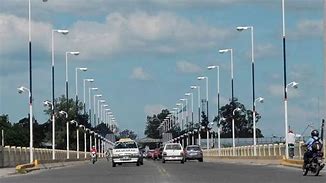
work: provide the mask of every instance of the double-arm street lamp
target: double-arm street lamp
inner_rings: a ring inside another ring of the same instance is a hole
[[[254,147],[254,156],[257,156],[257,152],[256,143],[257,143],[256,138],[256,104],[257,102],[262,103],[263,103],[264,99],[263,97],[259,97],[254,100],[253,115],[253,131]]]
[[[30,159],[30,163],[34,162],[33,161],[33,107],[30,99],[29,105],[29,127],[30,133],[29,131],[30,139],[29,145]],[[20,87],[16,89],[19,91],[17,92],[21,94],[25,92],[28,92],[29,96],[29,98],[31,98],[31,91],[27,88],[23,86]]]
[[[235,108],[232,113],[232,141],[233,147],[232,145],[233,149],[233,156],[235,156],[235,118],[234,120],[235,116],[235,112],[240,111],[242,110],[239,108]]]
[[[52,116],[52,159],[55,160],[55,117],[54,104],[51,102],[46,100],[46,101],[43,102],[44,106],[50,107],[51,108]]]
[[[288,140],[288,117],[287,100],[287,95],[288,87],[291,87],[295,89],[298,88],[298,83],[294,81],[289,83],[288,83],[285,88],[285,96],[286,96],[284,100],[285,110],[284,112],[285,116],[285,137],[286,145],[285,143],[286,147],[286,159],[290,158],[289,157]]]

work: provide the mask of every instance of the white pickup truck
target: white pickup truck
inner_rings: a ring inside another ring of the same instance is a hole
[[[136,142],[128,138],[124,139],[121,139],[115,143],[114,147],[112,151],[112,166],[115,167],[117,163],[118,164],[120,165],[123,163],[136,163],[136,164],[138,167],[141,163],[142,165],[142,157],[139,150],[138,146]]]

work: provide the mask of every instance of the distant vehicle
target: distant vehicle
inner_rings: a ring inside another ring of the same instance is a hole
[[[156,148],[154,151],[154,159],[153,157],[154,160],[159,159],[160,159],[160,148]]]
[[[136,163],[137,167],[138,166],[142,164],[142,157],[139,150],[137,143],[135,141],[128,138],[124,138],[126,139],[121,139],[115,143],[114,147],[112,151],[112,166],[115,167],[117,163],[118,164],[120,165],[123,163]]]
[[[155,158],[154,157],[154,152],[156,151],[152,150],[149,150],[147,153],[147,154],[146,158],[151,159]]]
[[[168,143],[166,144],[165,145],[163,151],[162,159],[162,163],[165,163],[167,161],[181,161],[179,162],[183,164],[184,162],[184,152],[183,148],[180,143]]]
[[[201,148],[199,147],[201,146],[195,145],[190,145],[186,147],[185,152],[185,161],[190,160],[198,160],[199,162],[203,162],[203,153]]]

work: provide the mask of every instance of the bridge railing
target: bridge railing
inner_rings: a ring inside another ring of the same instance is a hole
[[[235,147],[235,154],[233,154],[233,148],[231,147],[225,148],[221,148],[220,153],[217,148],[205,150],[203,150],[204,156],[209,157],[219,156],[222,157],[230,157],[234,156],[239,157],[254,157],[254,147],[253,145],[249,145],[247,146],[241,146]],[[258,157],[281,158],[285,156],[285,144],[283,143],[277,143],[273,144],[261,144],[256,146],[257,152],[257,157]],[[302,140],[301,142],[297,142],[294,146],[294,159],[303,159],[304,152],[304,145],[303,147],[304,142]]]
[[[34,159],[39,161],[43,163],[57,162],[70,161],[76,161],[85,160],[90,158],[90,156],[89,152],[86,152],[86,156],[84,152],[85,151],[79,151],[79,159],[77,159],[77,151],[70,150],[69,153],[69,159],[67,159],[67,151],[65,150],[55,150],[55,160],[52,160],[52,149],[34,148],[33,149]],[[3,167],[13,167],[18,165],[21,164],[29,163],[30,162],[29,151],[29,147],[25,147],[5,146],[6,147],[0,146],[0,168]],[[104,157],[104,154],[100,153],[99,152],[99,157]]]

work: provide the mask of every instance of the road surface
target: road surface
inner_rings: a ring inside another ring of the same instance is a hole
[[[256,183],[308,183],[317,182],[319,183],[326,182],[326,173],[324,170],[319,177],[311,176],[303,177],[300,170],[298,169],[272,165],[252,165],[236,164],[214,163],[206,162],[200,163],[196,161],[187,162],[183,165],[178,162],[168,162],[164,164],[160,161],[145,160],[143,166],[138,167],[134,164],[118,165],[114,168],[106,161],[102,160],[93,165],[88,163],[81,163],[77,165],[49,170],[44,170],[33,172],[29,174],[2,178],[0,180],[1,183],[100,183],[104,182],[127,183],[195,183]]]

